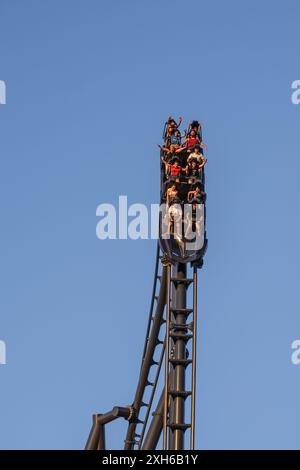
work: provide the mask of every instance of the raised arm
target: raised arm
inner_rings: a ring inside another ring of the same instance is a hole
[[[165,157],[161,157],[161,160],[164,165],[165,165],[165,169],[167,172],[169,164],[167,162],[164,158]]]
[[[164,165],[165,163],[165,168],[167,172],[169,169],[169,163],[168,165],[167,161],[163,160]]]
[[[185,139],[184,140],[181,144],[181,146],[185,146],[186,142],[187,144],[188,139],[187,138]]]
[[[189,191],[188,194],[187,198],[189,202],[191,200],[194,193],[194,191]]]
[[[169,149],[165,146],[163,146],[159,144],[158,143],[158,147],[161,148],[159,149],[165,152],[169,153]]]
[[[181,152],[186,149],[185,148],[185,147],[182,146],[177,149],[175,151],[176,154]]]

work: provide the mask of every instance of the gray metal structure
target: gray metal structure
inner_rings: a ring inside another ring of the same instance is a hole
[[[167,256],[161,254],[158,246],[157,251],[153,289],[151,303],[142,360],[137,387],[132,405],[125,407],[116,407],[108,413],[93,415],[93,425],[85,449],[90,450],[102,450],[106,449],[105,438],[105,425],[118,418],[128,419],[128,425],[124,443],[124,450],[150,450],[157,449],[162,434],[162,449],[179,450],[187,448],[193,450],[195,443],[196,360],[197,312],[197,266],[190,267],[186,264],[177,264],[173,265]],[[164,386],[154,410],[155,398],[159,392],[160,378],[164,374]],[[187,290],[192,288],[192,306],[187,306]],[[192,368],[189,375],[190,383],[186,384],[187,368]],[[187,277],[188,270],[192,271],[192,275]],[[189,430],[189,441],[185,436]],[[150,380],[150,375],[155,378]]]
[[[198,269],[202,267],[203,259],[207,246],[205,227],[206,215],[204,202],[204,242],[200,250],[190,253],[183,257],[174,239],[167,241],[160,238],[157,247],[152,295],[138,382],[132,405],[125,407],[116,407],[108,413],[93,415],[93,425],[85,449],[90,450],[106,450],[105,427],[109,422],[121,417],[128,421],[127,431],[124,441],[124,450],[153,450],[159,448],[173,450],[194,449],[195,445],[196,422],[195,418],[196,384],[197,296]],[[165,184],[164,170],[161,166],[161,202],[163,198],[163,188]],[[203,169],[203,190],[205,180]]]

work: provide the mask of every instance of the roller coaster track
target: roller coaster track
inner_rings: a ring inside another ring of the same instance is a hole
[[[109,413],[93,416],[93,426],[85,449],[101,449],[105,448],[104,425],[121,416],[129,421],[124,448],[126,450],[142,449],[146,450],[155,449],[163,431],[163,449],[185,449],[185,431],[190,430],[190,441],[189,448],[194,450],[195,434],[196,359],[197,296],[197,267],[193,267],[193,277],[186,278],[187,264],[172,265],[168,257],[162,256],[158,245],[157,249],[152,295],[138,383],[133,403],[128,407],[116,407]],[[149,420],[155,397],[163,362],[165,366],[164,374],[165,385],[159,399],[150,424]],[[193,289],[193,304],[191,308],[187,308],[187,292],[191,285]],[[191,382],[191,387],[186,390],[186,370],[190,365],[192,369],[190,374]],[[190,397],[190,420],[185,422],[186,406],[186,401]],[[144,401],[146,388],[150,388],[149,399]],[[154,376],[154,380],[150,380],[150,374]],[[158,353],[158,361],[154,358]]]
[[[174,250],[174,240],[169,243],[160,240],[157,245],[152,293],[138,382],[132,404],[126,407],[115,407],[107,413],[93,415],[93,424],[86,445],[85,450],[102,450],[106,449],[105,426],[115,419],[124,418],[128,423],[124,444],[124,450],[153,450],[158,448],[174,450],[195,449],[195,421],[197,354],[197,306],[198,270],[202,266],[207,244],[204,216],[204,240],[202,249],[183,260]],[[161,169],[161,199],[163,194],[164,176]],[[203,170],[203,186],[205,181],[205,176]]]

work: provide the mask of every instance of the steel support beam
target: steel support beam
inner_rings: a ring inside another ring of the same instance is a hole
[[[163,426],[164,404],[165,394],[163,389],[158,403],[155,411],[152,418],[151,425],[150,425],[141,450],[155,450],[162,432]]]
[[[195,414],[196,392],[196,374],[197,366],[196,368],[197,361],[196,363],[197,355],[197,267],[194,267],[193,278],[193,335],[192,364],[192,386],[191,409],[191,423],[190,446],[190,450],[194,450],[195,444]]]
[[[173,424],[180,424],[185,422],[185,398],[181,396],[175,396],[174,401],[174,420]],[[175,391],[181,392],[185,392],[185,383],[186,369],[184,365],[176,364],[174,370],[174,379]],[[176,308],[181,309],[186,309],[186,285],[183,283],[178,283],[176,291]],[[175,349],[174,354],[176,359],[182,360],[186,359],[186,342],[182,339],[177,339],[175,345]],[[170,450],[183,450],[185,446],[184,443],[184,430],[180,429],[174,429],[174,447]],[[186,264],[178,264],[177,271],[177,279],[185,279],[187,270]],[[183,314],[176,314],[176,323],[181,324],[181,325],[186,323],[186,316]]]
[[[109,423],[113,421],[118,418],[122,417],[128,420],[132,414],[132,410],[131,407],[114,407],[112,410],[104,414],[93,414],[93,422],[92,427],[84,450],[105,450],[105,424]]]
[[[140,373],[139,380],[133,404],[132,406],[136,414],[138,415],[141,406],[144,393],[147,383],[150,369],[153,364],[153,360],[154,352],[156,348],[161,324],[163,320],[163,316],[166,300],[167,271],[167,267],[164,267],[162,272],[161,285],[158,299],[157,308],[150,334],[149,339]],[[134,448],[135,440],[135,431],[137,422],[134,418],[129,424],[126,436],[124,450],[130,450]]]
[[[169,418],[170,422],[174,422],[174,400],[171,395],[169,398]],[[171,296],[172,300],[172,309],[176,309],[176,288],[175,283],[172,283],[172,292]],[[173,450],[174,446],[174,433],[172,429],[169,429],[169,437],[168,448]],[[169,381],[171,390],[174,390],[175,386],[174,378],[174,371],[172,367],[170,370],[170,377]],[[177,266],[173,264],[172,269],[172,278],[176,278],[177,274]],[[171,339],[171,356],[173,356],[175,343],[173,339]],[[174,322],[174,315],[172,312],[171,317],[171,321]]]

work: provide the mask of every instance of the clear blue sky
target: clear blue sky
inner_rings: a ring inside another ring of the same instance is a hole
[[[169,114],[203,120],[205,140],[209,147],[207,173],[209,249],[199,281],[199,378],[197,412],[198,426],[197,447],[208,449],[255,448],[299,448],[300,368],[291,364],[291,341],[300,338],[299,253],[299,149],[300,106],[291,105],[291,82],[299,78],[299,2],[224,1],[167,1],[26,0],[0,0],[0,79],[7,83],[7,104],[0,107],[1,297],[0,338],[7,343],[7,366],[0,366],[0,449],[75,449],[83,447],[89,431],[92,412],[104,412],[116,404],[126,405],[132,402],[137,380],[151,290],[155,241],[99,241],[95,236],[97,204],[117,201],[119,193],[128,195],[129,202],[158,203],[159,175],[157,144],[160,140],[162,124]],[[122,443],[124,426],[121,422],[108,431],[108,445],[115,449]]]

